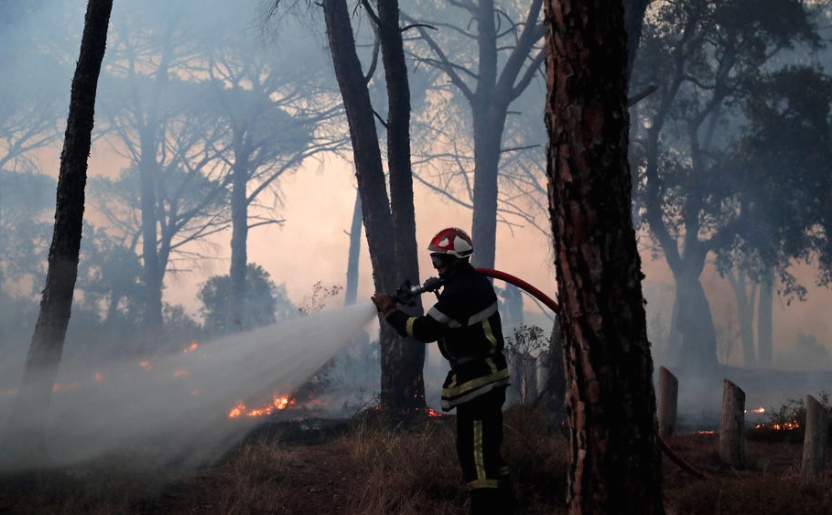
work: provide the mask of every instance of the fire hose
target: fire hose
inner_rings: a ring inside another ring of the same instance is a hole
[[[557,316],[560,312],[560,307],[554,300],[537,288],[525,281],[513,275],[494,269],[477,267],[477,271],[489,277],[502,280],[523,290],[533,296],[553,311]],[[406,304],[412,304],[412,298],[427,292],[436,292],[443,284],[443,280],[435,278],[429,278],[421,285],[412,286],[408,280],[399,288],[393,297],[395,301]],[[668,444],[661,436],[657,435],[658,444],[662,452],[673,462],[682,469],[698,479],[709,479],[708,475],[698,470],[673,451]]]

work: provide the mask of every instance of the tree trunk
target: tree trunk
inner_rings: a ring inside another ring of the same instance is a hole
[[[627,49],[627,82],[629,87],[629,80],[634,64],[642,31],[643,21],[645,12],[650,0],[625,0],[625,27],[628,38]]]
[[[84,207],[84,193],[87,175],[87,161],[90,153],[96,94],[101,65],[105,51],[112,0],[89,0],[87,8],[79,58],[72,84],[69,111],[60,163],[54,229],[48,259],[48,270],[38,318],[28,353],[21,387],[12,412],[6,444],[14,440],[19,454],[35,459],[42,450],[43,422],[47,412],[61,357],[67,327],[71,313],[71,307],[78,266]],[[20,436],[25,436],[24,442],[15,439]]]
[[[357,299],[357,294],[359,274],[360,243],[363,224],[360,194],[357,190],[352,220],[350,229],[349,238],[348,258],[345,293],[345,306],[354,305]]]
[[[375,291],[394,292],[407,270],[397,265],[398,259],[403,259],[408,243],[396,242],[397,238],[413,238],[415,247],[415,234],[407,235],[396,234],[409,224],[400,218],[395,226],[390,209],[372,105],[355,47],[355,42],[345,0],[324,0],[322,4],[334,68],[347,115],[353,149],[357,181],[363,209],[364,224],[372,263]],[[399,337],[393,328],[382,321],[380,334],[381,354],[381,390],[380,395],[382,406],[397,411],[408,411],[411,407],[425,407],[422,373],[424,346],[418,343],[416,351],[404,347],[416,345]],[[398,182],[390,188],[396,190],[398,207],[404,206],[401,196],[403,186]],[[422,361],[417,364],[415,356],[421,352]],[[393,157],[398,164],[401,157]],[[396,181],[403,180],[398,175]]]
[[[772,340],[773,328],[772,318],[773,298],[774,272],[772,268],[766,275],[760,287],[757,311],[757,333],[759,362],[761,367],[770,368],[773,366],[773,342]]]
[[[653,365],[647,338],[640,260],[632,221],[631,184],[627,155],[629,117],[626,106],[627,49],[623,1],[581,0],[546,0],[547,100],[546,122],[550,137],[548,156],[549,203],[552,220],[567,381],[566,402],[570,425],[570,462],[568,472],[568,502],[570,514],[664,514],[656,421],[656,400],[652,382]]]
[[[247,185],[249,177],[247,164],[248,160],[248,152],[244,149],[241,141],[236,141],[234,155],[235,161],[232,170],[231,212],[232,216],[231,256],[230,271],[230,292],[229,323],[225,326],[229,328],[234,327],[239,331],[249,329],[244,322],[246,313],[245,296],[247,260],[247,245],[248,225],[247,206],[248,208]],[[239,134],[235,134],[235,139],[240,140],[243,138]]]
[[[162,326],[162,290],[163,274],[159,262],[157,244],[158,239],[157,227],[158,221],[156,195],[156,186],[158,167],[155,156],[155,137],[142,137],[141,145],[142,153],[139,165],[141,179],[141,217],[142,239],[143,280],[145,291],[144,314],[144,325],[149,334],[160,331]]]
[[[419,279],[409,128],[410,120],[410,94],[402,35],[399,22],[399,0],[378,0],[379,35],[388,96],[387,155],[390,180],[391,207],[394,235],[396,273],[400,281],[409,278]],[[388,375],[390,381],[386,383],[382,374],[382,399],[394,406],[399,405],[406,411],[426,407],[423,373],[425,357],[425,345],[415,340],[397,339],[391,353],[389,363],[390,370],[395,372]],[[421,301],[416,303],[412,312],[419,315],[423,314]]]
[[[716,332],[708,300],[699,279],[701,266],[687,264],[680,276],[675,277],[676,283],[678,304],[676,308],[677,316],[676,322],[678,330],[682,336],[680,355],[680,364],[685,371],[700,372],[714,371],[718,366],[717,355]]]
[[[753,335],[753,288],[750,296],[747,289],[748,277],[743,269],[738,269],[735,276],[732,270],[726,275],[731,285],[734,292],[738,310],[737,311],[743,355],[743,363],[745,368],[754,368],[757,362]]]
[[[507,107],[494,98],[484,102],[478,99],[472,104],[474,145],[475,180],[473,194],[472,237],[476,250],[472,257],[472,263],[478,267],[493,268],[495,263],[499,168],[500,154]]]

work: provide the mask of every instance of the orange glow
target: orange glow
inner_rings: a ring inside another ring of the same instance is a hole
[[[795,422],[788,422],[781,424],[774,424],[770,425],[764,424],[759,424],[754,428],[768,428],[779,431],[781,430],[786,431],[798,429],[800,427],[798,422],[794,421]]]
[[[100,382],[104,381],[104,377],[103,374],[99,373],[95,373],[94,375],[94,379],[96,382]]]
[[[189,347],[183,350],[183,353],[187,353],[193,351],[197,349],[198,345],[196,341],[193,341]]]
[[[179,369],[174,371],[174,377],[186,377],[190,375],[190,374],[189,370]]]
[[[751,410],[755,413],[765,413],[765,408],[761,407],[758,408],[753,410]]]
[[[296,403],[295,399],[291,399],[287,396],[280,396],[276,394],[272,398],[272,403],[262,407],[254,409],[248,409],[243,402],[239,402],[229,413],[229,418],[236,418],[243,415],[250,417],[256,417],[270,414],[277,410],[282,410]]]
[[[152,367],[149,361],[142,361],[138,364],[145,370],[151,370]]]
[[[69,391],[76,390],[80,385],[76,382],[65,385],[63,385],[56,383],[54,384],[53,389],[53,393]]]

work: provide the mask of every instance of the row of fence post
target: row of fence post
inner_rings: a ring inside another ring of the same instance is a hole
[[[722,407],[719,432],[719,456],[722,461],[734,468],[741,469],[746,468],[745,423],[745,394],[743,390],[726,378],[723,385]],[[801,473],[805,477],[818,477],[823,475],[825,471],[829,428],[829,410],[813,397],[807,394],[806,401],[806,416]],[[678,379],[664,367],[660,367],[659,376],[657,409],[659,436],[665,438],[675,432],[677,419]]]

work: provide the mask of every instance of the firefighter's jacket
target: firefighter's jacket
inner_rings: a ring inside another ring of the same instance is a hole
[[[504,343],[496,294],[489,280],[466,263],[447,278],[436,303],[424,316],[416,317],[398,310],[392,312],[386,319],[401,335],[425,342],[437,341],[440,351],[452,366],[442,388],[442,409],[447,412],[454,407],[494,389],[509,385],[509,372],[503,351]]]

